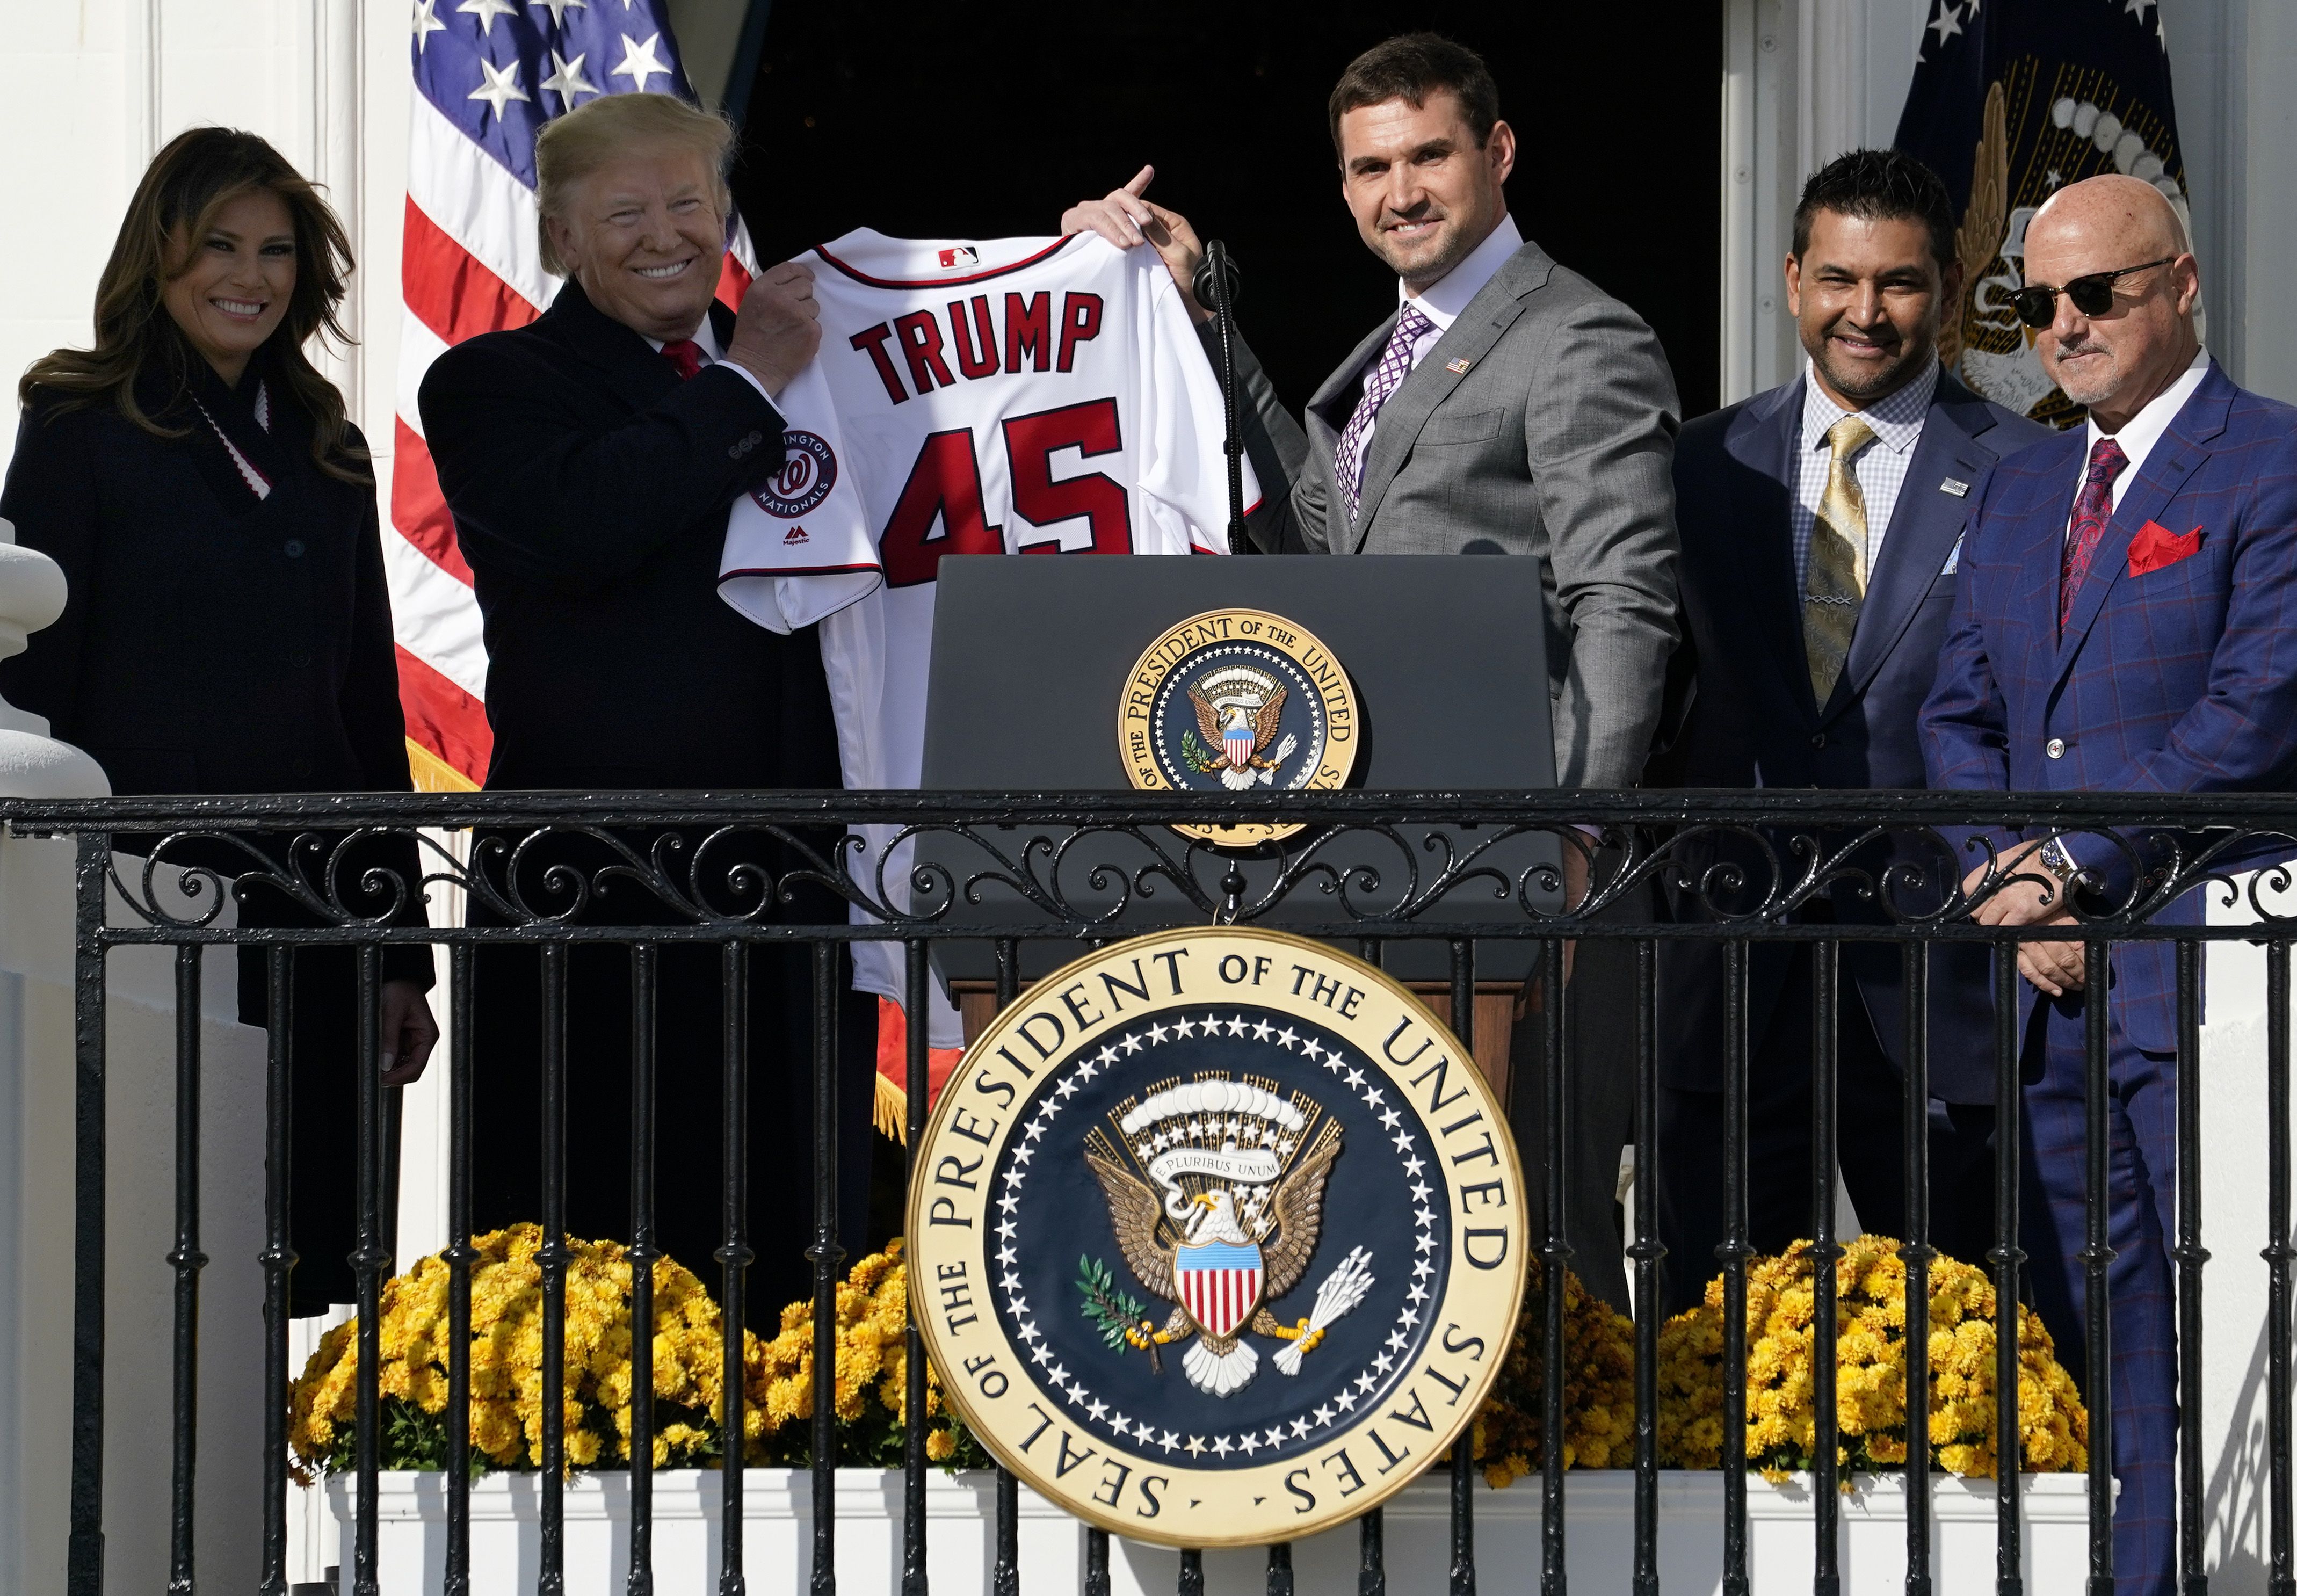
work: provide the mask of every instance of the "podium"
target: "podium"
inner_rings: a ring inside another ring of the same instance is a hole
[[[1346,786],[1365,790],[1526,790],[1552,786],[1554,778],[1540,562],[1503,556],[1192,557],[984,555],[945,557],[940,564],[921,785],[928,791],[1132,790],[1120,745],[1120,712],[1141,654],[1179,622],[1210,611],[1248,608],[1283,617],[1319,638],[1347,674],[1358,715],[1358,749]],[[930,831],[918,838],[917,865],[956,886],[943,894],[947,922],[1018,942],[1024,987],[1078,954],[1074,938],[1026,940],[1045,919],[1022,895],[984,880],[971,903],[965,884],[1000,867],[985,847],[958,835]],[[1478,946],[1474,1053],[1504,1101],[1513,1008],[1538,958],[1536,942],[1506,938]],[[1114,905],[1124,893],[1114,876],[1155,865],[1157,854],[1136,839],[1112,833],[1097,838],[1058,882],[1069,902]],[[1197,844],[1171,833],[1172,849],[1208,887],[1236,865],[1252,903],[1309,835],[1245,850]],[[1420,847],[1432,832],[1474,847],[1473,827],[1397,827],[1415,861],[1368,838],[1349,857],[1381,870],[1379,885],[1349,893],[1359,907],[1376,910],[1401,901],[1412,867],[1442,857]],[[992,942],[936,942],[934,961],[962,1011],[968,1044],[994,1011]],[[1387,943],[1386,968],[1449,1022],[1449,951],[1441,944],[1398,939]],[[1444,898],[1445,921],[1521,924],[1513,898],[1471,887]],[[1505,838],[1479,860],[1515,880],[1559,854],[1552,836]],[[1131,894],[1111,929],[1169,924],[1194,914],[1187,897],[1172,889],[1158,897]],[[1330,895],[1304,884],[1256,922],[1274,928],[1338,917]],[[1093,866],[1107,867],[1100,889],[1091,879]]]

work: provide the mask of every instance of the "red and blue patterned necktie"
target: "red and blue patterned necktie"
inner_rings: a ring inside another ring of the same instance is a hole
[[[2101,438],[2091,450],[2083,484],[2076,500],[2069,532],[2063,547],[2059,601],[2059,622],[2062,634],[2070,619],[2072,608],[2113,510],[2112,489],[2114,480],[2128,463],[2128,457],[2113,438]]]

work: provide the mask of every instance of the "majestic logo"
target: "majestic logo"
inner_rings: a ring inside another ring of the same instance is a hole
[[[810,543],[810,537],[802,527],[794,525],[785,534],[783,539],[784,545],[794,545]]]
[[[1330,789],[1343,786],[1353,765],[1360,728],[1353,690],[1345,671],[1323,643],[1286,618],[1252,610],[1211,611],[1175,625],[1145,651],[1130,675],[1119,720],[1120,748],[1133,786],[1146,790]],[[1279,838],[1301,829],[1292,826],[1180,827],[1184,835],[1235,846]]]
[[[1319,943],[1272,932],[1221,927],[1158,934],[1109,947],[1050,976],[1006,1011],[971,1048],[937,1104],[910,1196],[910,1277],[926,1345],[952,1403],[999,1460],[1060,1506],[1116,1533],[1179,1545],[1248,1544],[1301,1537],[1361,1513],[1438,1460],[1470,1422],[1503,1362],[1523,1287],[1527,1246],[1519,1174],[1501,1112],[1465,1051],[1408,993],[1375,969]]]
[[[838,469],[835,453],[826,441],[814,433],[799,429],[786,429],[784,433],[786,457],[784,465],[767,481],[752,490],[752,498],[769,515],[786,520],[810,513],[825,501],[836,483]]]

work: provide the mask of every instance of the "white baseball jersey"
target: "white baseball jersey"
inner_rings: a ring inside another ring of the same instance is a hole
[[[823,332],[819,354],[777,400],[787,424],[785,467],[735,506],[721,564],[720,594],[747,618],[779,632],[818,622],[848,789],[912,789],[919,786],[936,571],[943,554],[1225,553],[1228,514],[1222,394],[1174,284],[1153,250],[1118,251],[1093,234],[984,242],[897,240],[863,228],[800,258],[813,268]],[[870,827],[856,875],[906,904],[907,845],[876,872],[893,828]],[[899,947],[857,944],[856,986],[903,1000]],[[958,1045],[955,1010],[932,1016],[934,1045]],[[1245,462],[1245,505],[1256,508],[1260,493]]]

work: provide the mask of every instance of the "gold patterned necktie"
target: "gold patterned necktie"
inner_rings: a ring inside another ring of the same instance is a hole
[[[1877,436],[1869,425],[1855,415],[1840,419],[1826,433],[1831,453],[1827,481],[1813,529],[1807,558],[1802,621],[1807,656],[1816,703],[1824,708],[1844,667],[1866,587],[1867,525],[1863,493],[1851,465],[1856,455]]]

